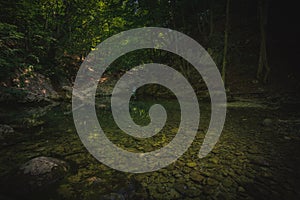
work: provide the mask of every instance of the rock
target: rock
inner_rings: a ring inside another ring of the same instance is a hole
[[[14,129],[11,127],[7,125],[0,124],[0,140],[4,139],[11,136],[14,132]]]
[[[273,123],[273,121],[271,119],[267,118],[263,120],[263,125],[267,127],[270,127]]]
[[[182,167],[186,164],[185,163],[179,160],[176,161],[176,166]]]
[[[189,162],[188,161],[187,166],[192,168],[197,166],[198,165],[194,162]]]
[[[200,189],[198,189],[194,188],[196,189],[191,189],[187,190],[186,195],[187,196],[192,198],[199,197],[201,193],[202,193]]]
[[[192,169],[188,167],[185,167],[181,170],[186,174],[190,173]]]
[[[28,174],[34,176],[38,176],[46,174],[51,173],[54,171],[55,171],[60,168],[65,172],[67,171],[68,167],[66,163],[65,162],[55,158],[42,156],[33,159],[27,162],[20,167],[24,174]]]
[[[170,199],[177,199],[181,198],[180,194],[174,189],[171,189],[169,193],[168,192],[168,197],[170,197]]]
[[[165,193],[166,191],[167,190],[163,187],[158,187],[157,189],[158,193]]]
[[[233,184],[232,180],[230,178],[226,178],[225,180],[224,178],[223,184],[225,187],[230,188]]]
[[[265,160],[266,159],[260,156],[256,156],[250,155],[248,157],[251,163],[257,165],[261,166],[265,166],[267,167],[271,165]]]
[[[109,193],[111,194],[104,195],[99,198],[99,199],[104,200],[125,200],[125,198],[122,194],[114,193]]]
[[[61,160],[55,158],[49,157],[37,157],[30,160],[21,166],[17,169],[12,171],[3,177],[2,177],[0,181],[1,191],[2,192],[17,199],[24,199],[23,197],[25,196],[39,193],[39,194],[46,190],[56,182],[61,179],[65,176],[69,169],[69,165],[65,162]]]
[[[64,161],[55,158],[49,157],[45,157],[41,156],[43,157],[38,157],[30,160],[24,164],[19,168],[18,176],[17,179],[22,182],[20,182],[24,188],[28,188],[30,190],[38,189],[39,188],[53,183],[64,177],[69,168],[68,164]]]
[[[181,183],[178,183],[174,185],[175,190],[181,194],[185,195],[183,194],[185,194],[187,190],[187,186],[185,184]]]
[[[182,183],[177,183],[179,184],[175,184],[174,187],[176,191],[185,196],[192,197],[196,197],[200,195],[201,194],[201,190],[200,190],[196,188],[190,188],[186,186],[186,185]]]
[[[291,138],[287,136],[284,136],[285,141],[286,140],[290,140]]]
[[[215,195],[216,191],[213,187],[207,186],[209,187],[205,187],[203,190],[203,192],[206,196],[210,196]]]
[[[189,177],[190,179],[189,174],[186,174],[182,177],[185,179],[189,179]]]
[[[118,188],[114,193],[121,195],[125,198],[123,199],[133,199],[133,197],[140,186],[140,184],[135,179],[131,178],[130,180],[126,181],[125,182],[125,186],[119,185],[122,186]]]
[[[197,182],[201,182],[206,178],[199,173],[200,172],[194,171],[190,173],[190,177],[193,181]]]
[[[210,158],[209,161],[215,164],[218,164],[219,161],[218,158],[214,157],[212,158]]]
[[[176,170],[173,171],[173,176],[177,178],[182,177],[182,174],[178,173],[180,172]]]
[[[245,189],[243,187],[239,186],[238,188],[238,192],[245,192]]]
[[[214,180],[216,179],[208,178],[207,181],[207,185],[211,186],[218,185],[218,181]]]

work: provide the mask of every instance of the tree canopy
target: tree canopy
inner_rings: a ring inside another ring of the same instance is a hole
[[[13,0],[11,1],[1,1],[0,6],[1,20],[0,25],[1,47],[0,62],[1,68],[0,79],[4,81],[11,78],[17,70],[30,68],[53,79],[57,79],[61,77],[74,78],[79,65],[88,53],[98,44],[110,36],[125,30],[148,26],[165,27],[180,31],[192,37],[208,50],[219,67],[222,62],[232,59],[233,54],[240,56],[241,49],[251,48],[259,52],[259,23],[257,9],[259,4],[255,1],[248,1],[244,2],[234,1],[226,8],[227,0],[214,1],[210,0],[95,0],[88,1],[78,0]],[[136,57],[154,59],[151,50],[137,53]],[[236,29],[249,30],[253,30],[246,37],[236,34],[231,34]],[[120,61],[116,69],[121,66],[134,62],[131,57]],[[228,22],[231,18],[227,15],[240,15],[229,23]],[[165,53],[160,58],[169,58]],[[229,56],[224,53],[225,49]],[[227,34],[223,35],[226,29]],[[223,37],[227,37],[226,42]]]

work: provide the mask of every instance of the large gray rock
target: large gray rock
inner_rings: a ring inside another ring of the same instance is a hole
[[[17,179],[21,181],[22,185],[24,185],[25,188],[29,188],[31,190],[51,184],[57,181],[65,176],[68,171],[69,167],[67,163],[64,161],[54,158],[41,156],[43,157],[38,157],[30,160],[21,166],[19,169],[18,175]]]
[[[18,199],[23,199],[24,196],[40,193],[42,191],[47,191],[48,187],[55,183],[61,179],[67,174],[69,169],[69,165],[64,161],[55,158],[42,156],[38,157],[32,159],[25,163],[15,170],[5,176],[0,182],[0,187],[4,194],[10,197]]]
[[[31,160],[27,162],[20,167],[21,170],[23,170],[24,174],[29,174],[33,176],[39,176],[44,175],[49,173],[53,173],[60,168],[64,171],[67,171],[67,165],[65,162],[55,158],[49,157],[45,157],[41,156],[43,157],[38,157]]]

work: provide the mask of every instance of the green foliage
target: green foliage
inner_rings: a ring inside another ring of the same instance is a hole
[[[23,33],[18,32],[16,26],[4,23],[0,23],[0,67],[0,80],[3,79],[14,72],[14,68],[22,63],[22,59],[24,52],[19,43],[24,37]]]
[[[56,79],[67,78],[74,79],[79,65],[87,55],[95,46],[109,37],[119,32],[133,28],[148,26],[168,27],[185,33],[197,40],[207,49],[209,48],[217,63],[219,63],[222,56],[223,42],[223,29],[209,29],[217,20],[223,23],[225,1],[214,5],[210,0],[172,0],[168,1],[152,0],[93,0],[89,1],[79,0],[13,0],[13,1],[0,1],[0,47],[1,51],[0,56],[0,80],[8,79],[13,76],[17,69],[24,69],[33,66],[33,70],[41,73],[51,78]],[[125,70],[131,67],[144,62],[157,61],[153,51],[146,50],[142,50],[119,60],[115,62],[110,72],[118,72],[122,69]],[[159,54],[159,62],[170,58],[163,54]],[[210,22],[210,17],[213,12],[214,20]],[[212,34],[212,30],[217,30],[213,33]],[[179,59],[178,63],[182,63]]]

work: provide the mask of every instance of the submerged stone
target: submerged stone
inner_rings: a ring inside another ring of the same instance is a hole
[[[189,162],[188,161],[187,166],[192,168],[197,166],[198,165],[194,162]]]
[[[218,185],[218,181],[214,180],[216,179],[208,178],[207,181],[207,185],[214,186],[214,185]]]
[[[273,121],[271,119],[267,118],[263,120],[263,125],[267,127],[271,126],[273,123]]]
[[[219,161],[218,158],[214,157],[212,158],[210,158],[209,161],[215,164],[218,164]]]
[[[228,188],[232,186],[233,185],[233,181],[229,178],[226,178],[225,180],[224,178],[223,185]]]
[[[181,194],[185,194],[187,189],[187,186],[185,184],[181,183],[178,183],[174,185],[175,190],[179,192]]]
[[[193,181],[197,182],[201,182],[206,178],[199,173],[200,172],[194,171],[190,173],[190,177]]]

